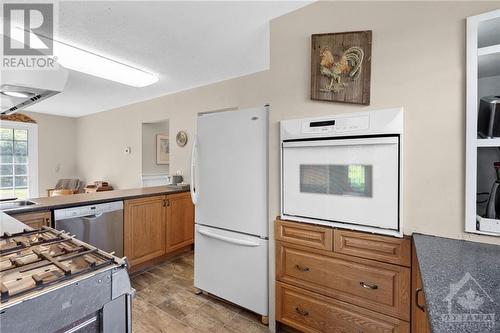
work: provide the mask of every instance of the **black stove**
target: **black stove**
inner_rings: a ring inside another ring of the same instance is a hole
[[[130,285],[125,259],[120,259],[93,246],[76,239],[68,233],[47,227],[36,230],[25,230],[16,234],[4,233],[0,238],[0,319],[2,326],[2,332],[25,332],[29,331],[48,332],[131,332],[131,324],[130,313],[132,296],[134,292]]]

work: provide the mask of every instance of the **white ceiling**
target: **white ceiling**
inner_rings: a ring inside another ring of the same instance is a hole
[[[264,1],[242,2],[233,1],[219,2],[180,2],[155,1],[151,2],[108,1],[92,2],[59,2],[59,22],[57,39],[90,51],[157,74],[160,81],[148,87],[135,88],[70,70],[68,82],[64,91],[58,95],[29,107],[27,111],[77,117],[94,113],[215,82],[269,69],[269,20],[309,4],[309,1]]]

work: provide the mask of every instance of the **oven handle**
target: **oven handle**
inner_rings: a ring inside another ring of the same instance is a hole
[[[399,138],[395,136],[391,136],[389,137],[361,138],[351,139],[344,139],[322,140],[296,141],[287,142],[283,142],[283,148],[308,147],[314,147],[337,146],[341,146],[364,145],[373,145],[394,144],[398,144]]]

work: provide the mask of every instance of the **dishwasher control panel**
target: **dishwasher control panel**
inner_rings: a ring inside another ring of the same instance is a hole
[[[90,205],[60,209],[54,211],[54,216],[55,220],[59,220],[78,217],[87,216],[100,215],[104,213],[123,209],[123,201],[114,201],[116,202],[102,203],[94,205]]]

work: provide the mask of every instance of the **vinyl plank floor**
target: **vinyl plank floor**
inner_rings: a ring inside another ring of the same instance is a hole
[[[165,262],[131,275],[132,286],[137,290],[133,302],[132,319],[133,333],[269,333],[268,327],[260,323],[260,317],[244,309],[216,298],[205,295],[196,295],[193,285],[193,252],[188,252]]]

